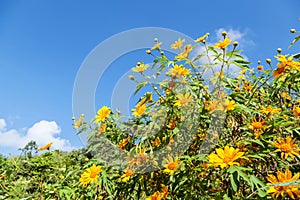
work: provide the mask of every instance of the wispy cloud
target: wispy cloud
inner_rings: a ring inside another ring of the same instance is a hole
[[[8,148],[15,149],[23,148],[28,142],[32,140],[36,141],[38,146],[42,146],[50,142],[53,142],[53,149],[58,149],[64,151],[70,151],[76,148],[71,145],[70,141],[59,137],[60,132],[61,134],[61,129],[55,121],[50,121],[42,120],[36,123],[31,127],[29,129],[21,130],[12,129],[8,130],[6,128],[6,122],[4,119],[0,119],[0,146]]]

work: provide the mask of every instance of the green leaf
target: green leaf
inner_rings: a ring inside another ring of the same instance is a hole
[[[288,48],[292,47],[300,38],[300,35],[299,35],[296,37],[295,38],[291,43]]]
[[[235,182],[234,174],[230,174],[230,182],[232,187],[235,192],[236,192],[238,187],[236,183]]]

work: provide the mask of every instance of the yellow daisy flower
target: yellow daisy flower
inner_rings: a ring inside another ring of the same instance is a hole
[[[169,155],[168,154],[168,159],[164,158],[164,161],[167,163],[162,166],[166,169],[163,170],[164,173],[170,173],[172,177],[174,175],[175,171],[179,170],[178,169],[179,163],[180,165],[180,159],[179,161],[177,157],[176,156],[175,160]]]
[[[215,48],[224,49],[233,42],[231,41],[233,40],[231,40],[227,38],[225,38],[224,41],[220,40],[219,41],[219,42],[214,45]]]
[[[180,40],[182,39],[180,38],[179,37],[177,41],[174,41],[176,42],[171,45],[171,49],[176,49],[174,50],[179,49],[180,49],[185,41],[185,39]]]
[[[146,65],[143,63],[138,63],[135,68],[132,68],[133,73],[134,72],[138,72],[141,73],[145,71],[149,66],[147,63]]]
[[[96,182],[99,177],[99,173],[102,171],[102,167],[100,166],[96,166],[94,163],[94,165],[87,169],[86,170],[81,176],[79,180],[80,184],[80,185],[85,186],[92,183]]]
[[[81,114],[81,115],[77,121],[75,122],[74,123],[74,129],[75,129],[79,128],[82,124],[83,119],[85,115],[83,114]]]
[[[281,108],[272,108],[272,107],[270,104],[269,106],[265,108],[264,106],[261,110],[261,112],[267,115],[270,113],[273,114],[278,114],[281,110]]]
[[[279,184],[289,182],[293,182],[299,180],[299,176],[300,174],[298,173],[293,176],[291,171],[288,169],[286,169],[285,173],[278,171],[277,173],[277,177],[273,175],[268,175],[267,181],[268,179],[269,183],[266,185],[269,185],[269,189],[267,191],[268,195],[269,193],[273,193],[272,196],[274,198],[278,198],[280,194],[283,198],[287,193],[292,199],[298,199],[300,198],[299,183],[298,185],[280,186],[272,186],[272,184]]]
[[[125,171],[124,169],[124,174],[121,176],[122,182],[127,182],[134,173],[135,172],[131,169],[126,169]]]
[[[219,166],[222,168],[226,167],[230,165],[230,166],[237,165],[241,165],[237,162],[234,161],[236,160],[243,156],[245,152],[239,152],[239,149],[234,149],[233,147],[229,147],[227,146],[223,149],[220,148],[216,149],[216,154],[213,153],[208,156],[209,162],[209,166],[213,166],[215,167]]]
[[[294,158],[294,156],[299,156],[299,149],[297,145],[298,144],[294,144],[296,139],[295,137],[292,141],[290,136],[289,135],[286,139],[286,140],[282,138],[278,138],[276,143],[275,141],[273,144],[273,145],[278,148],[275,152],[281,152],[281,157],[283,160],[287,159],[288,156],[292,156],[290,157]]]
[[[111,111],[107,106],[103,106],[102,108],[98,110],[96,117],[95,115],[96,123],[97,123],[101,121],[102,122],[104,122],[105,118],[109,115]]]
[[[193,98],[189,92],[185,93],[187,94],[180,94],[176,95],[177,99],[176,101],[175,99],[175,103],[174,106],[176,106],[180,107],[186,105],[192,101],[193,99]]]
[[[49,150],[53,143],[54,142],[51,142],[47,144],[46,145],[39,148],[37,149],[40,151],[47,150],[45,149]]]

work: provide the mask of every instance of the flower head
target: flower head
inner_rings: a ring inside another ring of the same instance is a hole
[[[135,172],[131,169],[125,169],[124,172],[125,173],[121,176],[122,182],[127,182],[134,173]]]
[[[272,106],[270,105],[267,107],[263,107],[261,110],[261,112],[267,115],[270,113],[273,114],[278,114],[281,110],[281,108],[272,108]]]
[[[102,108],[98,110],[97,115],[96,117],[95,115],[95,117],[97,123],[101,121],[102,122],[104,122],[105,118],[109,115],[111,111],[107,106],[103,106]]]
[[[232,40],[231,40],[227,38],[225,38],[224,41],[220,40],[218,40],[220,41],[213,46],[216,48],[223,49],[227,49],[225,48],[232,43]]]
[[[88,184],[92,184],[90,183],[96,182],[99,177],[99,173],[102,171],[102,167],[100,166],[96,166],[94,163],[94,165],[87,169],[81,176],[79,180],[80,184],[81,185],[86,186]]]
[[[300,107],[297,107],[295,105],[292,111],[293,112],[295,117],[300,117]]]
[[[156,43],[151,49],[152,50],[156,50],[160,49],[160,47],[162,43],[163,42],[158,42],[160,43]]]
[[[174,105],[180,107],[186,105],[192,101],[193,99],[193,98],[189,92],[185,93],[187,94],[181,94],[181,93],[177,95],[176,94],[177,99],[178,100],[176,100]]]
[[[133,115],[138,117],[139,116],[140,116],[145,113],[146,109],[146,104],[141,102],[137,104],[135,108],[134,110],[133,108]]]
[[[130,137],[128,137],[126,138],[121,140],[118,145],[120,149],[124,150],[126,145],[130,140]]]
[[[298,173],[293,176],[291,171],[288,169],[286,169],[285,173],[284,173],[280,171],[277,172],[277,177],[273,175],[268,175],[267,181],[268,179],[269,183],[266,185],[269,185],[269,190],[268,188],[267,193],[273,193],[272,196],[274,198],[278,198],[279,194],[280,195],[283,197],[287,194],[293,199],[298,199],[300,198],[299,183],[298,185],[294,184],[295,185],[280,186],[276,186],[276,184],[280,184],[288,182],[294,182],[298,180],[300,174]]]
[[[77,121],[75,122],[74,123],[74,129],[75,129],[79,128],[82,124],[82,121],[84,117],[84,114],[81,114],[81,115]]]
[[[132,68],[133,73],[134,72],[138,72],[141,73],[145,71],[149,66],[147,63],[146,65],[143,63],[138,63],[135,68]]]
[[[237,162],[234,161],[236,160],[243,156],[245,152],[239,152],[239,149],[234,149],[233,147],[229,147],[227,146],[223,149],[220,148],[216,149],[216,154],[213,153],[208,156],[209,162],[210,167],[211,165],[215,167],[219,166],[222,168],[226,167],[230,165],[230,166],[237,165],[241,165]]]
[[[236,101],[231,100],[230,102],[230,100],[226,100],[224,104],[225,104],[225,110],[228,111],[234,110],[234,108],[238,105],[234,102]]]
[[[276,143],[275,141],[273,144],[273,145],[278,148],[275,152],[281,152],[281,157],[283,160],[287,159],[288,156],[292,156],[290,157],[294,158],[294,155],[299,156],[299,149],[297,145],[298,144],[294,144],[296,139],[295,137],[292,141],[290,136],[289,135],[286,139],[286,140],[282,138],[278,138]]]
[[[176,49],[174,50],[179,49],[180,49],[185,41],[185,39],[178,38],[178,40],[174,42],[171,46],[171,49]]]
[[[206,34],[196,39],[195,42],[199,42],[204,43],[206,38],[209,36],[209,33],[206,33]]]
[[[54,142],[51,142],[47,144],[46,145],[39,148],[37,149],[40,151],[47,150],[45,149],[49,150],[53,143]]]
[[[169,72],[168,70],[167,75],[169,75],[176,78],[179,77],[185,77],[188,73],[189,75],[189,69],[186,68],[181,65],[179,65],[175,64],[173,68],[169,69]]]
[[[263,134],[263,131],[268,127],[264,125],[265,121],[263,120],[261,119],[263,118],[259,118],[259,120],[256,120],[255,117],[252,121],[252,123],[248,123],[247,125],[250,130],[254,130],[254,135],[257,139],[258,138]]]
[[[191,44],[187,44],[189,45],[184,46],[184,51],[181,53],[175,56],[175,58],[180,59],[184,59],[188,58],[189,54],[192,50],[193,48]]]
[[[168,159],[164,158],[164,161],[167,163],[162,166],[166,169],[163,170],[164,173],[170,173],[172,177],[174,175],[175,171],[179,170],[178,169],[179,163],[180,165],[180,160],[178,160],[177,156],[174,160],[172,157],[173,156],[168,155]]]

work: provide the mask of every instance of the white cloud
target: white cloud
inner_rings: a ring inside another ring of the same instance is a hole
[[[4,119],[0,119],[0,131],[5,130],[6,124],[5,120]]]
[[[5,127],[6,124],[4,119],[0,119],[0,142],[1,146],[3,146],[16,149],[23,148],[26,144],[32,140],[36,141],[37,145],[41,146],[45,145],[50,142],[53,142],[52,149],[58,149],[64,151],[70,151],[76,148],[70,144],[69,140],[64,139],[57,136],[61,133],[61,129],[55,121],[50,121],[42,120],[36,123],[30,128],[25,130],[25,134],[20,131],[13,129],[5,131]],[[1,129],[2,126],[4,129]]]

